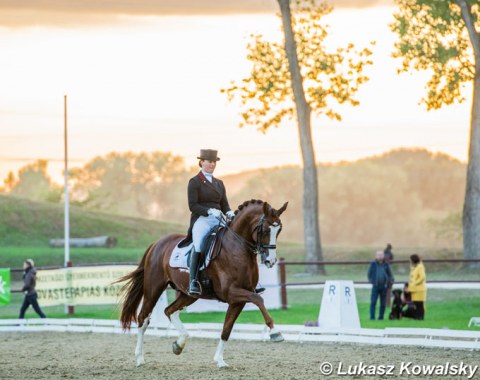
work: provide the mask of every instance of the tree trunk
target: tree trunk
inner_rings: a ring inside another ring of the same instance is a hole
[[[288,61],[296,107],[297,119],[304,170],[303,175],[304,184],[303,205],[304,229],[304,237],[307,261],[322,261],[323,257],[320,236],[318,196],[318,187],[317,172],[315,156],[311,134],[311,110],[310,106],[306,100],[303,85],[303,81],[298,60],[296,44],[292,27],[291,18],[290,4],[289,0],[278,0],[281,12],[284,32],[285,36],[285,47]],[[308,266],[308,271],[313,274],[320,273],[324,273],[324,267]]]
[[[470,142],[467,170],[466,189],[463,213],[463,235],[464,259],[480,259],[480,69],[477,69],[475,74],[473,96],[473,101],[471,115]]]
[[[476,259],[480,258],[480,37],[476,30],[471,5],[464,0],[456,0],[461,10],[461,15],[467,29],[474,53],[475,61],[475,75],[473,85],[473,98],[471,114],[471,120],[469,154],[467,169],[466,189],[463,213],[463,236],[464,258],[469,259]]]

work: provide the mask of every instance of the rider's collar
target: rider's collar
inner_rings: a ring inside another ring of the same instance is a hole
[[[203,169],[201,171],[205,178],[211,183],[212,183],[213,179],[213,174],[205,172]]]

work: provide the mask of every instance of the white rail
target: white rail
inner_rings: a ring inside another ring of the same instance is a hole
[[[285,340],[299,343],[308,342],[337,342],[382,345],[397,345],[450,348],[476,350],[480,350],[480,331],[452,330],[420,328],[354,329],[327,329],[319,327],[296,325],[277,325],[278,330],[282,332]],[[125,333],[122,328],[120,322],[116,320],[90,319],[80,319],[76,318],[66,319],[36,319],[0,319],[0,332],[34,332],[43,331],[66,332]],[[267,341],[269,337],[267,326],[256,324],[236,324],[231,335],[231,339],[261,341]],[[191,337],[219,339],[223,324],[216,323],[189,323],[185,325]],[[151,325],[145,334],[162,337],[177,336],[177,332],[172,325],[163,325],[155,326]],[[127,333],[136,333],[138,328],[134,325]]]

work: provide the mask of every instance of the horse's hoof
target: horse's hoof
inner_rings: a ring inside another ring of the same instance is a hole
[[[272,342],[283,342],[284,340],[284,338],[280,332],[269,335]]]
[[[229,366],[225,361],[221,360],[215,360],[216,363],[219,369],[224,368],[230,367]]]
[[[179,355],[182,353],[183,349],[182,347],[178,345],[176,341],[172,343],[172,349],[174,354]]]
[[[143,357],[139,358],[137,358],[136,362],[136,366],[139,367],[145,364],[145,361]]]

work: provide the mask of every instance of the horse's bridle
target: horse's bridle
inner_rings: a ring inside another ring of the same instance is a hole
[[[263,264],[266,260],[266,254],[267,250],[272,249],[276,249],[276,244],[267,244],[261,243],[263,236],[263,224],[265,220],[265,216],[262,216],[260,219],[256,229],[257,231],[257,237],[253,251],[255,255],[259,254],[261,258]],[[277,237],[281,230],[281,226],[278,232]]]
[[[248,246],[254,255],[260,255],[263,264],[266,260],[266,256],[267,250],[272,249],[276,249],[276,244],[268,244],[262,243],[263,235],[264,234],[263,225],[265,221],[265,216],[263,215],[260,219],[256,228],[256,234],[257,232],[256,241],[252,243],[236,233],[226,222],[225,227],[230,231],[231,231],[235,238]],[[277,233],[277,237],[281,230],[281,225],[279,230]]]

